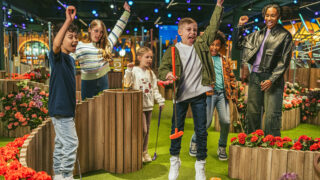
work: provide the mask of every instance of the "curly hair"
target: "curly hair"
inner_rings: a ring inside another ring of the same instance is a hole
[[[265,17],[265,15],[268,9],[271,8],[275,8],[277,11],[280,19],[281,15],[281,12],[282,14],[281,9],[281,8],[278,4],[272,3],[273,4],[269,4],[265,6],[264,7],[262,10],[262,16]]]

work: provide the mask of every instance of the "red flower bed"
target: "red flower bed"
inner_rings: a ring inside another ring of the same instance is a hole
[[[26,135],[21,138],[17,138],[12,142],[8,143],[5,147],[0,147],[0,176],[4,176],[6,180],[16,180],[20,179],[33,180],[51,180],[51,178],[47,173],[42,171],[38,172],[32,169],[27,167],[23,167],[19,162],[20,150],[24,142],[27,138],[30,135]]]
[[[295,141],[288,137],[284,137],[282,138],[278,136],[275,137],[271,135],[264,136],[264,132],[261,130],[257,130],[257,131],[252,133],[248,135],[244,133],[239,133],[237,137],[232,137],[231,140],[231,144],[234,145],[238,145],[248,147],[265,147],[283,149],[281,148],[289,149],[306,151],[310,150],[311,151],[320,151],[320,138],[318,138],[312,139],[312,138],[305,135],[302,135]]]

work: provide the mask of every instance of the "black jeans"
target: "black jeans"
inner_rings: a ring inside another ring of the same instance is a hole
[[[248,99],[246,119],[247,119],[247,133],[252,133],[258,129],[262,129],[261,125],[262,119],[262,108],[265,113],[265,135],[270,134],[274,136],[281,136],[280,129],[281,129],[282,113],[283,92],[284,88],[284,81],[282,76],[277,81],[273,83],[270,89],[266,91],[261,91],[261,87],[260,83],[268,78],[272,75],[268,73],[258,73],[252,72],[250,76],[249,88],[248,93]]]
[[[207,136],[208,134],[206,128],[206,94],[203,94],[196,97],[185,100],[176,104],[178,129],[179,131],[184,130],[184,127],[185,119],[189,104],[191,104],[192,113],[193,115],[194,125],[194,129],[197,139],[196,137],[197,149],[197,154],[196,156],[198,160],[204,160],[207,156]],[[173,155],[179,155],[180,153],[182,136],[181,138],[171,140],[170,154]],[[173,108],[172,124],[171,133],[172,135],[175,131],[175,122],[174,118],[175,116],[175,112]]]

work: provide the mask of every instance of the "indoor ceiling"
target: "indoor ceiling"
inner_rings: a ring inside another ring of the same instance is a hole
[[[199,30],[207,25],[217,0],[174,0],[174,4],[167,9],[168,3],[164,2],[167,0],[134,0],[131,7],[132,15],[126,28],[129,34],[133,34],[134,27],[140,30],[143,25],[147,29],[156,28],[154,24],[158,17],[161,17],[160,21],[162,24],[171,25],[176,24],[179,17],[193,17],[199,24]],[[299,20],[299,12],[307,21],[318,16],[315,11],[320,10],[320,4],[310,5],[311,3],[315,3],[319,0],[297,0],[296,4],[293,0],[225,0],[224,5],[225,8],[221,28],[224,32],[231,34],[230,30],[235,24],[232,22],[237,22],[240,15],[248,15],[251,21],[257,20],[254,25],[259,26],[263,26],[263,20],[261,16],[261,9],[267,4],[274,2],[279,4],[284,7],[282,20],[285,22],[289,19],[295,19]],[[7,11],[12,8],[12,13],[10,18],[6,17],[5,22],[12,22],[11,29],[16,25],[22,28],[22,24],[26,24],[26,30],[41,31],[47,28],[47,22],[51,21],[53,23],[62,22],[65,18],[65,12],[61,5],[55,0],[2,0],[3,4]],[[77,13],[78,19],[82,19],[87,25],[92,20],[96,18],[103,20],[108,28],[112,28],[123,11],[124,0],[61,0],[61,2],[70,5],[74,5],[77,9]],[[78,20],[77,23],[81,28],[86,29]],[[98,18],[91,12],[94,10],[98,13]],[[309,4],[310,6],[303,8],[298,8]],[[31,17],[35,22],[30,22]],[[114,8],[109,7],[114,4]],[[155,9],[159,9],[156,14]],[[167,17],[170,12],[171,17]]]

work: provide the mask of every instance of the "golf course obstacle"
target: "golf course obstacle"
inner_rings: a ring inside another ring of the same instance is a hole
[[[76,105],[76,112],[75,121],[77,133],[79,140],[79,145],[77,153],[77,158],[79,161],[82,173],[98,170],[102,169],[112,173],[128,173],[136,171],[142,168],[143,135],[142,122],[142,91],[113,90],[108,89],[93,98],[89,98]],[[54,130],[50,118],[42,123],[39,127],[33,130],[31,134],[25,142],[21,151],[20,161],[23,166],[30,167],[38,171],[45,171],[49,174],[52,174],[52,154],[54,147]],[[76,163],[74,174],[79,174],[78,167]]]

